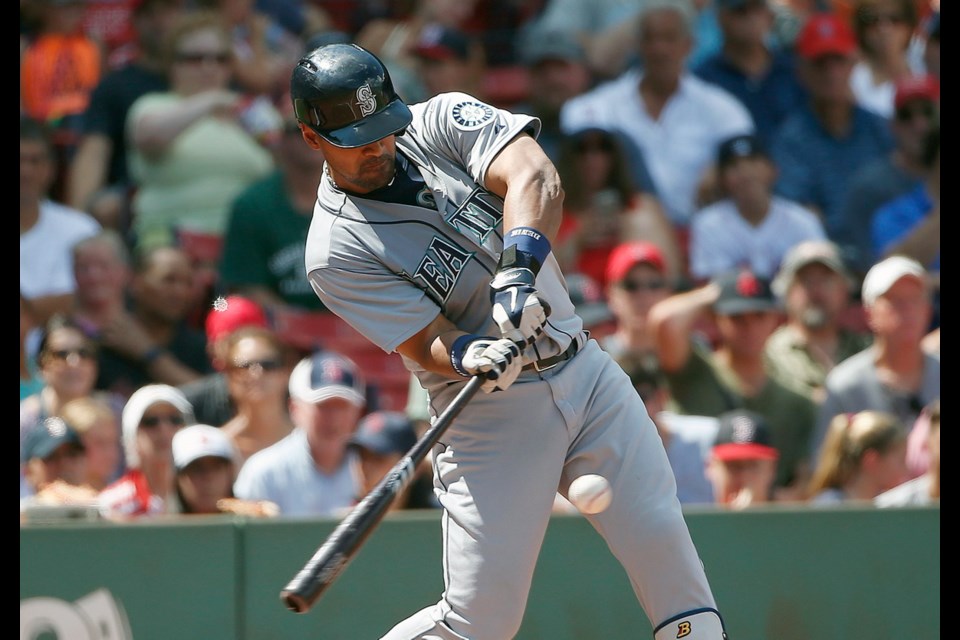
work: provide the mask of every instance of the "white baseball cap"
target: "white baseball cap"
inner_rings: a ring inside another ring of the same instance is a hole
[[[331,351],[318,351],[301,360],[292,371],[289,381],[289,392],[291,397],[308,403],[317,403],[333,398],[344,398],[359,407],[366,406],[366,385],[357,365],[347,357]]]
[[[131,395],[124,406],[121,419],[123,440],[125,451],[126,463],[129,468],[139,468],[140,463],[139,456],[136,446],[137,434],[141,420],[146,412],[155,404],[163,402],[172,405],[183,414],[186,424],[191,424],[194,420],[193,407],[182,391],[175,387],[164,384],[149,384],[140,388]]]
[[[174,436],[172,443],[172,451],[174,463],[177,471],[181,471],[194,461],[204,457],[218,457],[236,463],[238,459],[237,452],[231,440],[221,429],[205,424],[195,424],[179,430]]]
[[[917,279],[926,286],[927,280],[927,273],[923,266],[915,260],[904,256],[891,256],[877,263],[870,268],[865,277],[862,285],[861,298],[864,305],[869,306],[873,305],[877,298],[885,294],[896,282],[905,277],[912,277]]]

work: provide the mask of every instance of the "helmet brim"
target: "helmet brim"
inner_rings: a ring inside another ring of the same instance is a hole
[[[333,130],[317,131],[324,139],[335,146],[342,148],[355,148],[367,145],[404,130],[412,122],[412,114],[408,106],[401,99],[396,98],[378,113],[366,117],[347,126]]]

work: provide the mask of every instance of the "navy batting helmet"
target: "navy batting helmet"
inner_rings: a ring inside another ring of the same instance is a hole
[[[300,59],[292,74],[291,95],[296,118],[333,145],[344,148],[353,148],[366,145],[393,134],[401,133],[411,122],[412,116],[409,109],[396,93],[385,65],[372,53],[356,45],[339,43],[320,46]]]

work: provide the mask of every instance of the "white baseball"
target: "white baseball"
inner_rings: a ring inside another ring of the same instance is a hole
[[[605,510],[610,504],[612,500],[612,490],[610,484],[604,477],[594,474],[587,474],[574,479],[569,488],[568,499],[582,514],[596,514]]]

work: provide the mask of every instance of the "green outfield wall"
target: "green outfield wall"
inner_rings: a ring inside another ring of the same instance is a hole
[[[279,599],[280,591],[336,525],[332,520],[259,520],[214,516],[118,525],[104,522],[20,526],[21,640],[359,640],[376,639],[398,620],[434,601],[442,589],[439,513],[425,511],[391,514],[372,535],[345,572],[307,614],[288,612]],[[738,513],[689,509],[686,517],[733,640],[930,640],[940,638],[940,511],[938,507],[894,509],[762,509]],[[653,638],[650,629],[622,570],[599,536],[581,516],[557,515],[547,530],[519,640],[608,640]]]

